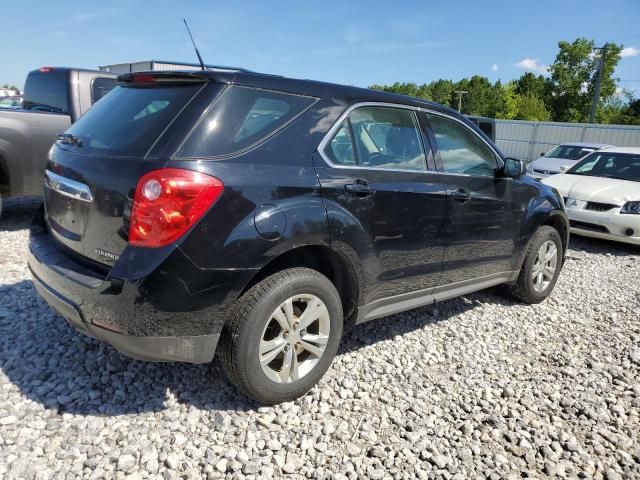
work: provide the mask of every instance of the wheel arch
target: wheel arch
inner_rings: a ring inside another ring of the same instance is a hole
[[[351,262],[342,254],[327,246],[319,245],[308,245],[297,247],[282,253],[263,266],[251,279],[239,294],[238,298],[260,281],[274,273],[288,268],[301,267],[311,268],[326,276],[333,284],[340,295],[345,319],[350,319],[354,317],[359,303],[360,290],[357,274]]]

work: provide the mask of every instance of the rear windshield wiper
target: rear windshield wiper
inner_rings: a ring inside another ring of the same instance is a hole
[[[56,136],[56,140],[62,143],[66,144],[75,145],[79,147],[83,146],[82,142],[80,138],[69,133],[62,133],[64,134],[59,134]]]

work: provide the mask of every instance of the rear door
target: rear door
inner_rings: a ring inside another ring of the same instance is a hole
[[[113,264],[127,245],[131,209],[136,186],[140,177],[149,171],[163,167],[168,159],[153,154],[160,144],[159,139],[163,137],[174,120],[185,113],[193,98],[203,90],[205,84],[201,82],[173,84],[167,82],[158,84],[151,83],[123,85],[119,87],[99,102],[65,133],[65,139],[57,142],[50,156],[45,174],[45,213],[49,229],[56,240],[78,254],[104,264]]]
[[[516,250],[518,228],[523,209],[519,202],[512,200],[513,180],[498,174],[498,158],[496,152],[471,128],[461,121],[444,114],[434,112],[423,114],[430,128],[432,142],[436,151],[435,158],[447,190],[447,221],[446,235],[448,240],[441,281],[443,285],[501,275],[512,271]]]
[[[314,162],[322,187],[323,198],[327,207],[332,244],[343,249],[345,254],[358,256],[353,262],[362,267],[364,282],[361,304],[420,290],[427,293],[439,282],[444,254],[444,240],[441,234],[446,212],[446,193],[438,173],[434,171],[429,144],[424,142],[415,110],[380,104],[367,104],[353,109],[332,129],[321,146]]]

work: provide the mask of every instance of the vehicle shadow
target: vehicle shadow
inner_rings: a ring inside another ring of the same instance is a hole
[[[152,363],[137,361],[121,355],[112,346],[85,336],[78,332],[47,307],[37,295],[31,281],[24,280],[14,284],[0,286],[0,296],[11,300],[0,307],[0,383],[8,381],[17,387],[24,396],[50,409],[81,415],[107,415],[111,416],[160,411],[169,408],[175,403],[181,403],[212,411],[244,411],[258,409],[259,405],[238,392],[226,379],[216,358],[212,366],[175,363]],[[434,315],[434,307],[425,307],[400,315],[391,316],[346,329],[342,341],[339,355],[422,328],[426,325],[446,320],[477,305],[471,295],[472,301],[455,299],[436,305],[440,314]],[[509,301],[489,293],[492,301]]]
[[[581,236],[573,233],[570,238],[568,256],[571,257],[571,251],[582,251],[595,254],[608,254],[619,257],[634,256],[640,255],[640,246],[619,242],[589,237]]]
[[[38,197],[30,197],[26,198],[14,199],[0,201],[0,231],[16,231],[25,229],[29,227],[32,218],[38,208],[42,202],[42,198]]]
[[[137,361],[121,355],[111,346],[80,334],[46,306],[36,293],[31,281],[24,280],[14,284],[0,286],[0,297],[8,299],[0,307],[0,383],[10,382],[17,387],[24,396],[48,408],[81,415],[121,415],[151,411],[156,412],[170,407],[172,403],[184,403],[209,410],[231,410],[244,411],[259,408],[257,404],[239,393],[225,378],[216,361],[210,372],[209,365],[194,365],[178,363],[152,363]]]

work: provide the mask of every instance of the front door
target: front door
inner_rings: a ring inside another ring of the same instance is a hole
[[[507,274],[513,269],[521,207],[512,200],[513,180],[498,174],[498,157],[491,147],[470,127],[452,117],[435,113],[425,113],[434,146],[436,163],[446,185],[448,200],[447,247],[443,266],[442,285],[467,281],[479,281]]]
[[[422,291],[426,294],[439,283],[445,246],[442,230],[446,219],[447,195],[439,174],[428,166],[428,161],[434,166],[430,150],[426,147],[414,110],[376,105],[357,107],[335,128],[313,161],[321,183],[323,199],[327,208],[332,245],[348,256],[355,256],[353,265],[363,265],[360,305],[411,292]]]

